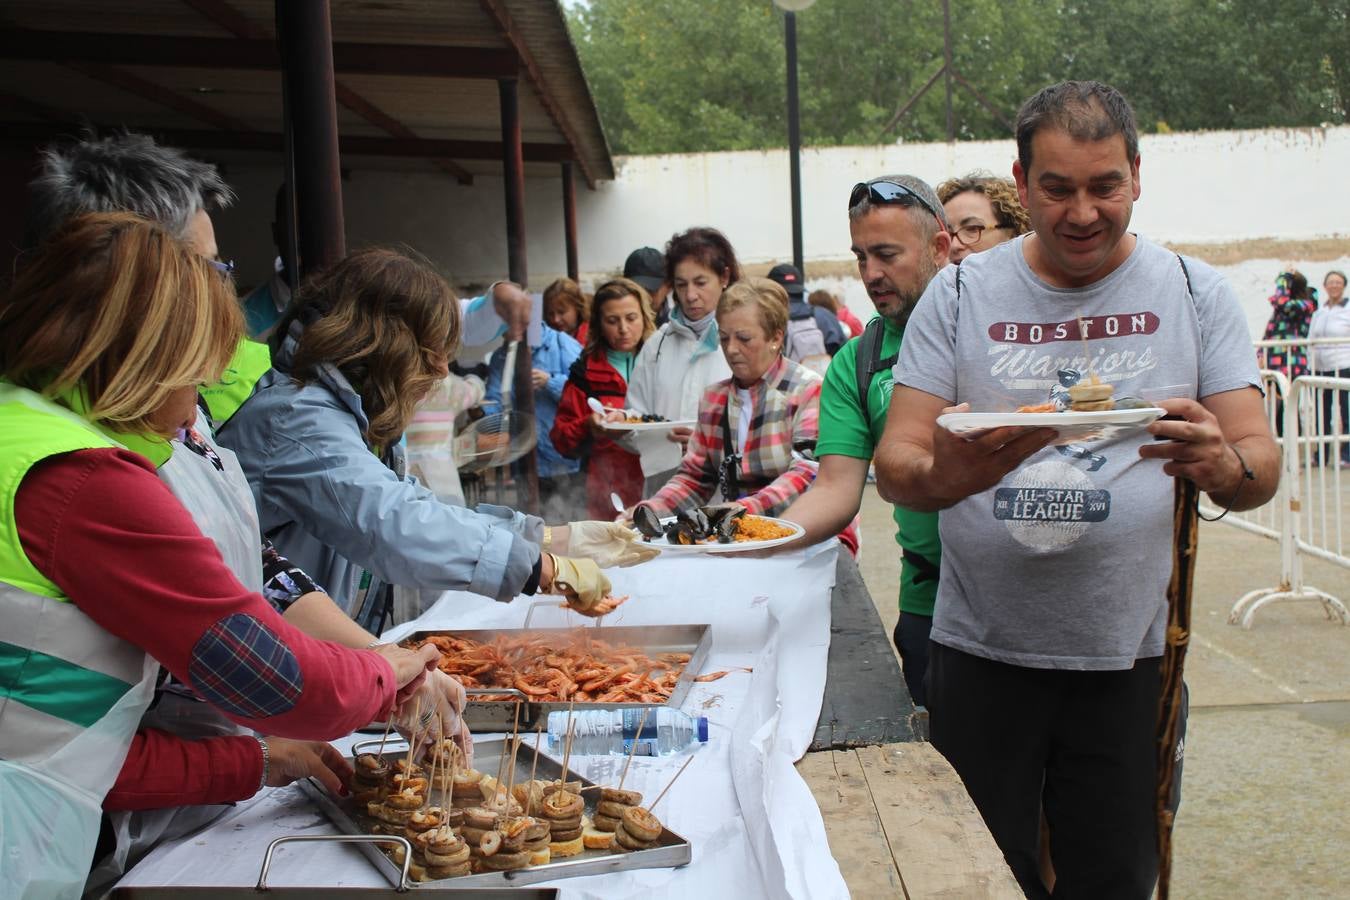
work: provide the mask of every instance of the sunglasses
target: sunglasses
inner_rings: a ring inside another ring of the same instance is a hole
[[[895,204],[907,206],[916,203],[929,212],[945,227],[945,221],[942,215],[922,196],[906,186],[893,182],[881,180],[870,182],[861,182],[852,187],[847,208],[851,210],[866,199],[870,199],[873,203],[882,205]]]

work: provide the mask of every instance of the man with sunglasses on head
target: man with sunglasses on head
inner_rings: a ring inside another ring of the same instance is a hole
[[[909,318],[929,282],[947,262],[951,241],[942,206],[930,185],[912,175],[891,175],[856,184],[847,199],[852,251],[857,259],[859,274],[878,313],[860,336],[849,341],[833,357],[826,373],[820,401],[820,430],[815,452],[821,466],[812,487],[783,513],[783,518],[805,526],[808,543],[839,534],[858,513],[872,456],[885,427],[892,386],[891,369],[897,357]],[[896,539],[901,548],[900,617],[894,633],[906,684],[917,706],[924,704],[929,630],[937,588],[940,549],[936,514],[895,507]]]
[[[1148,898],[1158,877],[1156,729],[1173,554],[1174,476],[1189,479],[1222,509],[1249,509],[1268,501],[1278,485],[1279,455],[1268,428],[1245,317],[1232,290],[1212,268],[1128,232],[1133,203],[1140,195],[1140,159],[1133,111],[1118,90],[1096,82],[1064,82],[1037,92],[1018,113],[1014,178],[1034,231],[945,269],[929,286],[910,323],[895,371],[889,419],[876,456],[881,495],[913,509],[941,511],[942,569],[932,633],[928,691],[931,740],[957,770],[1027,896],[1051,896],[1037,869],[1041,809],[1048,823],[1055,897]],[[961,438],[936,424],[943,412],[1008,411],[1020,403],[1042,403],[1068,374],[1095,387],[1109,385],[1115,398],[1154,398],[1169,419],[1091,445],[1101,464],[1060,453],[1054,428],[998,427]]]

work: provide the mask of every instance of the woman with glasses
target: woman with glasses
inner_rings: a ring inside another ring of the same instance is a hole
[[[659,415],[669,420],[693,420],[705,388],[730,374],[719,347],[719,330],[715,310],[723,291],[742,277],[732,245],[722,233],[709,227],[696,227],[672,237],[665,250],[668,283],[672,284],[677,302],[669,320],[646,342],[633,367],[627,398],[629,408],[639,413]],[[693,429],[678,426],[663,434],[652,432],[625,438],[622,445],[640,454],[643,473],[649,490],[662,486],[678,466]]]
[[[950,225],[950,233],[953,239],[949,256],[951,262],[959,265],[966,256],[984,251],[1030,231],[1029,216],[1019,200],[1013,181],[981,173],[973,173],[963,177],[951,179],[939,185],[937,191]]]
[[[684,509],[705,505],[716,497],[739,504],[752,513],[773,516],[781,512],[810,487],[819,469],[813,455],[817,438],[821,379],[814,372],[783,356],[782,349],[787,326],[787,294],[779,284],[763,278],[749,278],[725,289],[717,305],[719,342],[732,376],[709,386],[698,407],[698,423],[679,469],[666,485],[642,504],[663,517]],[[856,532],[856,520],[846,530]],[[848,544],[856,546],[855,533]]]

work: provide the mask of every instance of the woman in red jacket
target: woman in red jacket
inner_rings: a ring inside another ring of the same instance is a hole
[[[587,516],[594,518],[613,518],[615,513],[608,495],[617,491],[625,508],[642,499],[643,478],[638,455],[620,447],[604,427],[601,415],[592,411],[587,401],[593,398],[608,408],[623,409],[633,364],[644,341],[656,330],[647,291],[635,282],[621,277],[600,286],[592,299],[588,338],[581,357],[571,368],[550,436],[556,449],[566,457],[587,459]]]

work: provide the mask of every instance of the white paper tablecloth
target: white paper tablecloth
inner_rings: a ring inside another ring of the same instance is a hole
[[[710,719],[710,739],[656,810],[658,817],[693,844],[693,862],[684,868],[639,870],[555,881],[568,900],[638,896],[646,898],[778,897],[811,898],[848,897],[847,889],[830,854],[818,808],[792,764],[803,755],[815,732],[825,680],[836,544],[763,559],[667,555],[641,566],[608,572],[617,591],[633,598],[604,621],[603,625],[711,624],[714,644],[704,672],[752,665],[753,674],[735,672],[718,681],[694,685],[682,709]],[[122,885],[187,884],[252,885],[268,842],[281,835],[331,833],[333,828],[319,811],[294,787],[268,791],[235,809],[207,829],[157,849],[124,878]],[[386,881],[353,847],[307,843],[279,848],[269,884],[382,885]],[[529,597],[506,604],[452,591],[418,620],[388,631],[389,640],[422,629],[520,627],[530,609]],[[688,757],[682,755],[665,759],[635,758],[625,785],[654,798]],[[571,766],[594,781],[615,783],[623,758],[574,756]],[[560,609],[536,608],[530,625],[548,627],[584,621]]]

